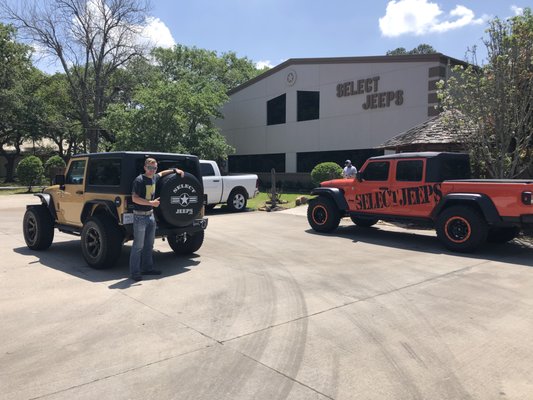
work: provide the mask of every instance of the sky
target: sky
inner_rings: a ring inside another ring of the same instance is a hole
[[[410,50],[423,43],[430,45],[439,52],[454,58],[466,60],[467,49],[478,46],[478,62],[482,63],[487,54],[481,38],[487,37],[486,30],[490,20],[496,17],[504,19],[517,15],[526,7],[533,7],[531,0],[311,0],[150,0],[152,6],[142,34],[158,46],[169,47],[179,44],[212,50],[222,53],[232,51],[253,61],[259,67],[273,67],[291,58],[339,57],[385,55],[387,51],[402,47]],[[36,57],[38,66],[48,73],[62,68],[53,61]],[[10,0],[21,5],[23,0]]]
[[[433,46],[437,51],[464,61],[467,49],[477,45],[480,58],[486,57],[482,40],[489,21],[495,17],[504,19],[515,15],[526,7],[532,7],[531,0],[392,0],[328,0],[197,0],[193,1],[173,0],[152,0],[150,25],[160,46],[170,46],[176,43],[222,52],[235,51],[239,57],[247,57],[259,65],[274,66],[290,58],[334,57],[383,55],[389,50],[403,47],[409,50],[423,43]]]

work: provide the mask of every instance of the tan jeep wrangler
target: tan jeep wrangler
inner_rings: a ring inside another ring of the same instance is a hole
[[[42,193],[35,194],[41,199],[41,205],[28,205],[23,221],[24,238],[28,247],[34,250],[45,250],[52,245],[55,227],[62,232],[80,236],[82,253],[89,266],[100,269],[112,267],[120,256],[123,243],[133,239],[133,203],[131,199],[133,179],[142,173],[145,159],[151,157],[156,158],[160,170],[178,168],[186,172],[183,178],[177,174],[166,175],[157,182],[156,197],[160,197],[160,206],[154,210],[157,223],[156,237],[167,238],[170,246],[176,254],[190,254],[197,251],[203,243],[207,220],[204,216],[204,195],[202,177],[197,156],[166,153],[121,152],[78,154],[71,158],[67,166],[66,175],[56,175],[55,185],[45,188]]]

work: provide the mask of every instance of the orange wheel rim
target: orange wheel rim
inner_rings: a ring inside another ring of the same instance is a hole
[[[328,213],[326,208],[322,205],[318,205],[313,208],[312,214],[312,218],[315,224],[320,225],[324,225],[326,222],[328,218]]]
[[[471,236],[472,232],[471,226],[468,220],[460,216],[454,216],[449,218],[446,222],[444,229],[447,238],[454,243],[461,244],[467,242]]]

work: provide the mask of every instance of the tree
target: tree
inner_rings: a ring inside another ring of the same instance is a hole
[[[19,163],[17,167],[17,177],[20,183],[25,186],[28,186],[28,192],[30,192],[32,187],[41,183],[43,178],[44,168],[42,162],[38,157],[34,156],[30,156],[23,158]]]
[[[343,170],[337,163],[333,162],[324,162],[315,166],[311,172],[311,179],[314,184],[317,185],[324,181],[341,178]]]
[[[220,160],[225,159],[232,150],[214,124],[214,118],[222,118],[220,110],[227,98],[226,91],[244,82],[259,74],[252,62],[245,58],[239,58],[233,53],[228,53],[218,56],[216,52],[178,45],[171,49],[155,49],[153,55],[156,67],[152,68],[142,85],[138,85],[131,95],[125,96],[124,103],[111,106],[108,110],[104,126],[116,136],[114,148],[118,150],[142,150],[183,152],[195,154],[203,158]],[[134,68],[145,70],[138,63]]]
[[[39,135],[35,110],[36,99],[34,95],[40,84],[43,74],[39,71],[32,67],[30,59],[31,48],[16,41],[16,30],[11,26],[0,24],[0,153],[6,160],[6,182],[12,182],[14,177],[14,167],[16,159],[20,157],[23,142],[29,139],[38,139]]]
[[[400,55],[404,55],[427,54],[434,54],[438,52],[431,46],[427,44],[421,44],[417,46],[418,47],[411,49],[413,50],[408,51],[403,47],[395,48],[397,49],[387,51],[386,54],[387,56]]]
[[[38,90],[37,95],[41,102],[41,121],[43,138],[50,139],[56,147],[48,149],[48,153],[57,153],[60,157],[64,159],[80,151],[83,147],[83,130],[77,117],[77,113],[75,101],[72,97],[72,93],[69,89],[69,85],[65,74],[57,73],[51,76],[45,76],[44,83]]]
[[[89,151],[94,152],[98,150],[99,140],[101,132],[100,121],[115,94],[115,88],[109,85],[111,77],[116,70],[125,65],[134,58],[145,53],[145,46],[139,44],[138,38],[148,7],[147,0],[52,0],[45,2],[38,0],[21,1],[19,8],[10,5],[10,0],[1,0],[0,5],[7,17],[17,25],[26,34],[28,39],[37,44],[48,54],[58,59],[66,75],[72,95],[76,102],[78,117],[89,142]]]
[[[443,108],[448,111],[447,123],[452,130],[468,132],[461,138],[469,150],[474,167],[483,176],[491,178],[513,178],[525,175],[533,165],[533,16],[530,9],[526,8],[523,14],[504,21],[497,18],[489,22],[488,38],[484,40],[488,56],[486,64],[454,68],[453,75],[445,84],[441,81],[439,93]],[[476,64],[476,48],[471,51],[472,64]]]

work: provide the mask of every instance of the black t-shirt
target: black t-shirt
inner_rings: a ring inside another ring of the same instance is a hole
[[[155,199],[155,194],[157,180],[161,177],[156,173],[153,178],[149,178],[143,174],[140,174],[133,182],[132,193],[136,194],[140,197],[149,201]],[[141,211],[148,211],[154,208],[151,206],[140,205],[134,202],[134,210]]]

